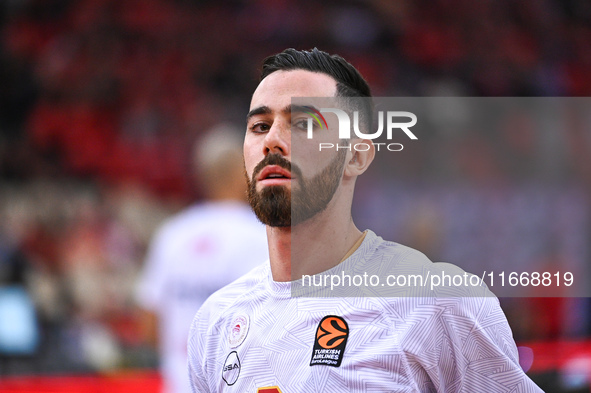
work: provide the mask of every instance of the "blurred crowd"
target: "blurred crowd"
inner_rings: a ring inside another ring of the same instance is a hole
[[[205,194],[194,183],[190,168],[190,146],[202,132],[223,120],[243,124],[262,59],[287,47],[302,49],[314,47],[344,56],[366,76],[376,96],[587,96],[591,94],[591,3],[574,0],[472,1],[468,0],[404,1],[376,0],[355,1],[267,0],[248,1],[164,0],[6,0],[0,7],[0,287],[21,286],[31,299],[37,320],[38,343],[16,355],[0,351],[0,373],[106,370],[122,367],[154,366],[157,355],[144,341],[132,293],[152,233],[164,218]],[[563,207],[567,214],[559,237],[575,238],[574,258],[584,264],[589,262],[589,250],[577,244],[589,242],[589,201],[591,189],[591,134],[587,127],[573,127],[556,150],[548,147],[548,140],[517,118],[502,134],[469,136],[446,155],[418,156],[406,168],[421,168],[400,173],[400,205],[427,193],[416,185],[413,175],[433,180],[442,174],[438,159],[461,175],[467,193],[445,200],[414,221],[419,227],[412,241],[420,242],[426,232],[438,233],[426,223],[439,214],[467,219],[482,218],[477,214],[456,215],[452,213],[487,206],[489,219],[508,206],[486,204],[492,196],[479,197],[473,188],[521,181],[532,173],[523,163],[538,167],[542,155],[552,171],[544,180],[553,184],[538,189],[509,191],[515,212],[528,192],[543,196],[538,209]],[[439,253],[449,261],[488,257],[504,241],[477,247],[490,237],[486,230],[476,234],[467,227],[441,231],[449,237],[424,242],[425,247],[442,244]],[[558,327],[550,331],[519,330],[522,339],[554,339],[577,333]],[[537,224],[531,234],[551,221],[525,219]],[[471,246],[459,249],[444,245],[467,243]],[[405,234],[391,228],[384,236]],[[560,187],[564,178],[576,187]],[[360,196],[365,202],[376,196]],[[504,225],[495,223],[490,232]]]

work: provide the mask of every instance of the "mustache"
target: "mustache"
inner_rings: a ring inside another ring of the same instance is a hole
[[[301,172],[300,168],[283,157],[280,154],[274,153],[269,154],[255,166],[252,177],[253,183],[261,170],[265,167],[269,165],[276,165],[281,167],[289,171],[297,177],[301,177]]]

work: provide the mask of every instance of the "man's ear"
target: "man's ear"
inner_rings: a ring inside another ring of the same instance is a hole
[[[348,153],[348,160],[345,164],[344,173],[345,177],[355,177],[361,175],[369,167],[375,156],[375,147],[372,141],[367,139],[354,139],[350,141],[351,145],[351,153]]]

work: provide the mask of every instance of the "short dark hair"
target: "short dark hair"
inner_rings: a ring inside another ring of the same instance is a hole
[[[335,79],[337,89],[336,96],[345,98],[350,97],[357,97],[370,98],[359,101],[357,100],[346,100],[349,108],[352,110],[361,110],[361,121],[369,128],[372,124],[373,105],[371,101],[371,91],[367,82],[356,68],[339,55],[333,55],[315,48],[308,51],[289,48],[282,52],[268,57],[264,60],[260,80],[262,80],[274,72],[279,71],[287,71],[300,69],[315,72],[323,73]]]
[[[280,53],[268,57],[264,60],[260,80],[262,80],[273,72],[284,70],[294,70],[299,69],[327,74],[336,80],[337,84],[337,95],[343,97],[371,97],[370,87],[356,68],[339,55],[331,55],[316,48],[309,51],[304,50],[300,51],[292,48],[289,48]]]

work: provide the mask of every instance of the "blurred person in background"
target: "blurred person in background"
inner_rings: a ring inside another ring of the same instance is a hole
[[[264,227],[256,218],[246,202],[246,193],[242,154],[242,134],[236,129],[226,124],[215,127],[196,143],[194,165],[207,200],[188,208],[167,221],[157,232],[150,246],[137,291],[138,302],[146,311],[143,319],[146,337],[154,343],[158,342],[160,353],[160,365],[166,393],[180,393],[190,391],[186,369],[187,359],[186,346],[190,324],[197,310],[210,294],[244,274],[268,258],[266,239]]]

